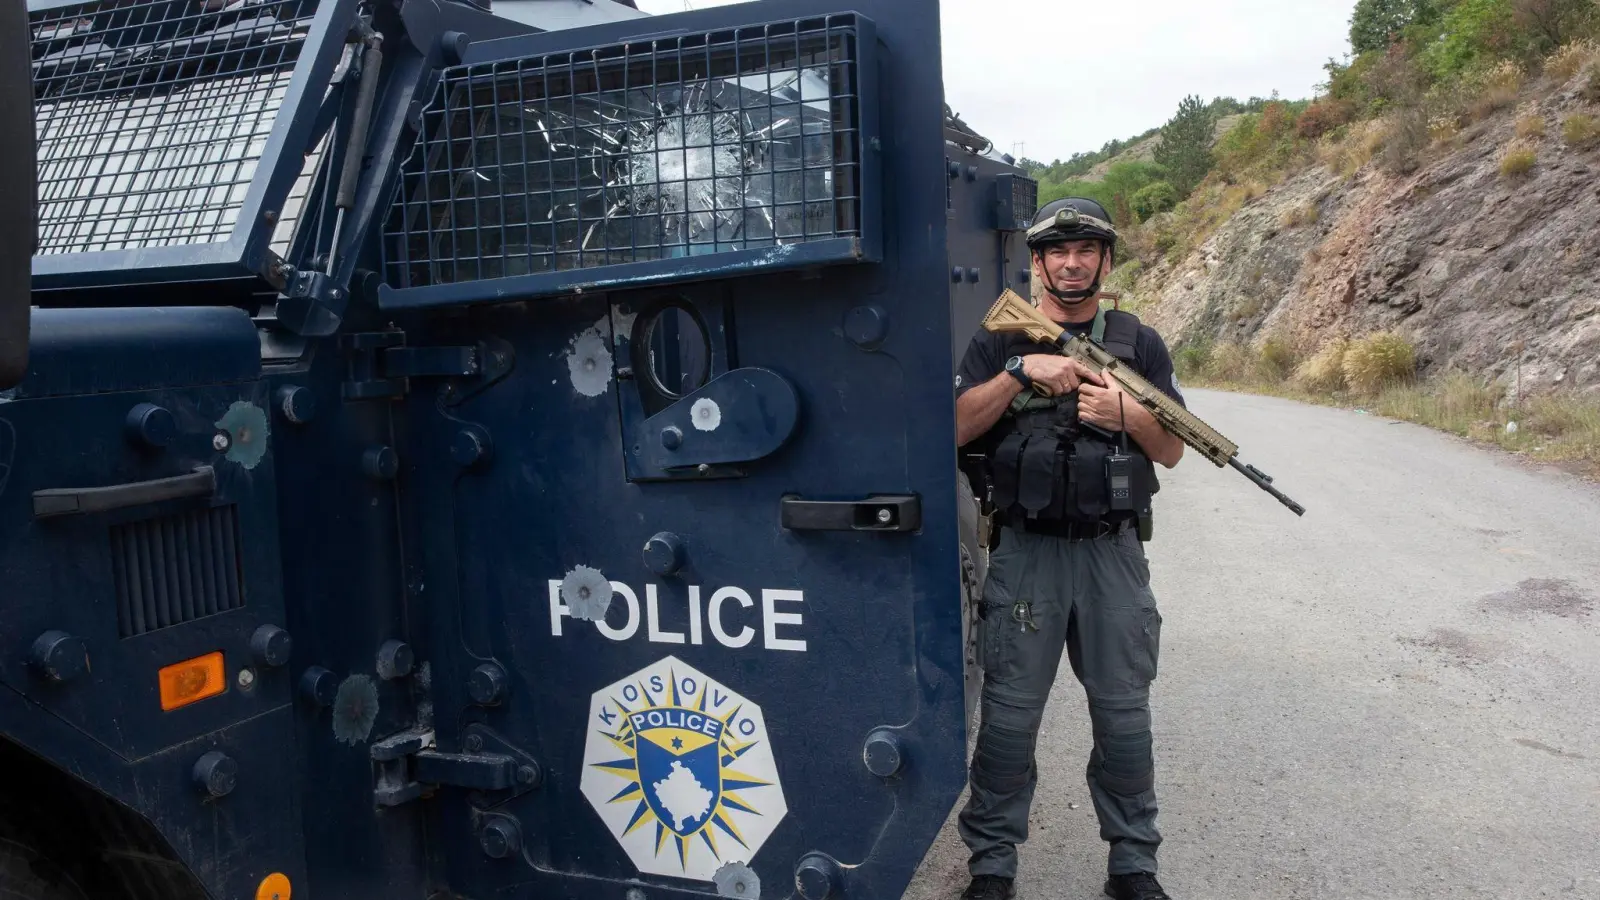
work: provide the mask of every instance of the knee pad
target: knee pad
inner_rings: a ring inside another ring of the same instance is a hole
[[[1013,709],[1000,704],[986,703],[984,710],[984,719],[980,728],[972,765],[973,782],[982,788],[998,793],[1011,793],[1026,787],[1032,775],[1039,717],[1038,712]]]
[[[1091,704],[1099,782],[1112,793],[1135,794],[1150,790],[1154,785],[1153,743],[1150,712],[1142,700],[1138,707]]]

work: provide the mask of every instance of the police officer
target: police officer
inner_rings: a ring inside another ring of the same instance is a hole
[[[1040,721],[1064,651],[1086,693],[1094,740],[1085,775],[1110,857],[1105,893],[1116,900],[1170,900],[1155,877],[1158,844],[1149,687],[1156,675],[1161,619],[1150,584],[1143,544],[1151,526],[1150,498],[1159,488],[1154,465],[1176,466],[1185,446],[1111,379],[1020,334],[995,334],[979,329],[964,357],[957,381],[958,442],[965,453],[980,449],[987,461],[987,495],[996,525],[981,602],[981,723],[970,771],[970,797],[958,819],[973,878],[962,900],[1003,900],[1013,897],[1019,844],[1025,841],[1037,774],[1035,756]],[[1165,393],[1182,402],[1169,351],[1155,331],[1129,313],[1101,308],[1101,285],[1112,269],[1117,235],[1104,208],[1089,199],[1067,198],[1041,208],[1027,236],[1039,310],[1073,334],[1087,334]]]

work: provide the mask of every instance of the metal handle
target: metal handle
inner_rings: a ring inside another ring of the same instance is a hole
[[[809,501],[789,495],[782,500],[782,526],[790,530],[911,532],[921,528],[920,498],[914,496],[877,496],[858,501]]]
[[[198,468],[191,474],[155,480],[103,487],[51,489],[33,492],[34,518],[46,518],[121,509],[169,500],[213,496],[216,491],[216,478],[213,468],[207,466]]]

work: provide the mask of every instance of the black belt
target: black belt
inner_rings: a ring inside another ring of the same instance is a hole
[[[1009,520],[1004,523],[1007,527],[1029,533],[1057,537],[1069,540],[1091,540],[1117,535],[1133,529],[1136,525],[1136,520],[1131,518],[1114,521],[1089,522],[1047,521],[1023,519]]]

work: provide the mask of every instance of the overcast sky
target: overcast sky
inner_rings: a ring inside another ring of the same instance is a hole
[[[1330,57],[1342,59],[1347,51],[1348,16],[1356,0],[1089,0],[943,0],[941,5],[946,99],[965,121],[1007,153],[1019,145],[1027,157],[1047,162],[1101,147],[1107,140],[1131,137],[1168,120],[1184,96],[1269,96],[1273,90],[1290,99],[1309,97],[1326,76],[1322,67]],[[686,0],[636,0],[640,8],[652,13],[683,11]],[[742,0],[687,0],[693,9],[725,5]],[[1059,60],[1060,70],[1051,73],[1052,58]]]

